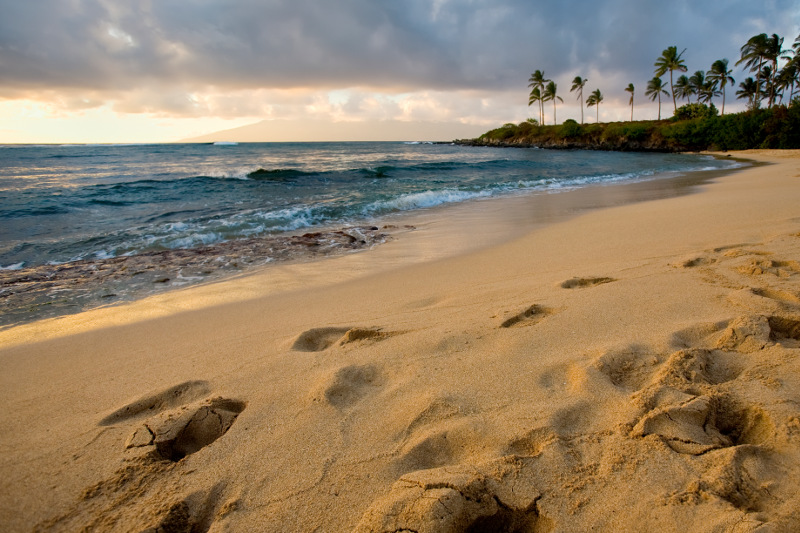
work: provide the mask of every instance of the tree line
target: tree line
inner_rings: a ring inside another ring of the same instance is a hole
[[[759,109],[765,101],[769,108],[782,103],[785,95],[790,103],[794,100],[794,88],[800,85],[800,34],[791,47],[783,48],[784,38],[775,34],[769,35],[763,33],[752,37],[740,49],[740,58],[735,65],[743,65],[752,75],[741,82],[735,94],[738,99],[745,99],[749,110]],[[692,105],[692,97],[696,97],[698,103],[711,104],[714,98],[722,97],[722,115],[724,115],[728,86],[733,87],[735,83],[727,58],[714,61],[708,71],[699,70],[690,76],[683,74],[674,79],[674,73],[684,73],[688,71],[683,55],[686,49],[678,53],[677,46],[670,46],[664,50],[654,63],[654,77],[647,82],[645,94],[652,102],[658,100],[658,120],[661,119],[661,96],[672,96],[674,113],[678,110],[677,102],[684,99]],[[532,123],[545,124],[545,103],[553,101],[553,123],[557,124],[556,103],[564,100],[557,94],[558,86],[554,81],[546,78],[542,70],[535,70],[528,80],[530,89],[528,105],[538,104],[539,119],[529,119]],[[583,103],[588,107],[596,107],[596,121],[599,122],[599,107],[604,98],[599,88],[592,91],[584,101],[583,92],[588,80],[577,75],[572,81],[570,92],[575,92],[581,105],[581,124],[584,123]],[[635,88],[632,82],[624,90],[630,94],[631,122],[633,118]],[[669,85],[661,78],[669,72]],[[784,61],[783,67],[779,67],[779,61]]]

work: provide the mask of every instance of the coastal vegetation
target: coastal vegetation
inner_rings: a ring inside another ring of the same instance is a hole
[[[476,140],[458,141],[462,144],[515,146],[534,146],[543,148],[568,149],[578,148],[631,151],[660,151],[741,150],[753,148],[800,148],[800,104],[796,99],[791,106],[781,105],[720,116],[715,106],[702,103],[685,104],[677,109],[675,116],[664,120],[595,123],[582,125],[570,118],[559,125],[544,126],[527,121],[519,124],[510,123],[486,133]]]
[[[727,58],[714,61],[708,71],[698,70],[691,75],[682,74],[675,79],[674,74],[689,71],[684,56],[686,49],[679,53],[677,46],[668,46],[654,62],[654,77],[648,81],[644,95],[652,101],[658,101],[658,116],[656,120],[633,121],[635,88],[633,83],[622,89],[629,94],[630,122],[600,123],[600,104],[605,99],[599,88],[592,90],[584,101],[583,90],[589,80],[579,76],[573,78],[570,92],[576,92],[581,108],[581,122],[569,119],[558,125],[556,118],[556,100],[563,101],[556,93],[557,83],[546,78],[543,70],[536,70],[529,79],[529,105],[538,104],[539,116],[518,124],[509,123],[485,133],[477,139],[459,142],[466,144],[476,144],[649,151],[734,150],[753,148],[800,148],[800,97],[795,97],[795,88],[800,85],[800,35],[796,38],[792,46],[784,49],[784,38],[764,33],[751,37],[740,49],[740,58],[736,63],[752,74],[739,83],[735,96],[747,104],[744,112],[724,114],[728,90],[736,83]],[[661,118],[661,96],[671,97],[673,101],[673,116],[665,120]],[[584,124],[583,103],[596,109],[595,124]],[[553,101],[553,125],[545,125],[544,102]],[[715,105],[715,99],[721,104],[721,113]],[[662,78],[669,72],[669,84]]]

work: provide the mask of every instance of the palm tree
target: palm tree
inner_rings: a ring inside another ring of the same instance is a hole
[[[794,57],[788,58],[789,62],[784,67],[781,72],[780,81],[783,90],[788,89],[790,90],[789,99],[790,105],[794,98],[794,88],[796,85],[800,85],[800,34],[794,42],[792,46],[793,50],[789,49],[787,52],[792,53]]]
[[[784,39],[776,34],[772,34],[766,41],[766,47],[764,51],[764,58],[771,63],[771,76],[768,81],[769,107],[773,106],[777,93],[778,60],[781,58],[784,51],[782,47]]]
[[[542,94],[544,90],[545,85],[549,80],[546,79],[542,70],[536,70],[529,79],[529,86],[533,89],[539,89],[540,94]],[[544,118],[543,101],[541,100],[539,101],[540,113],[540,123],[544,125]]]
[[[682,56],[686,49],[685,49],[678,55],[676,46],[671,46],[662,51],[662,55],[657,59],[654,65],[656,67],[655,74],[656,78],[662,76],[668,71],[670,72],[670,86],[673,98],[674,110],[677,111],[676,96],[673,83],[673,71],[687,72],[687,68]]]
[[[710,70],[708,71],[707,78],[717,84],[721,87],[723,100],[721,116],[722,114],[724,117],[726,94],[725,88],[728,83],[732,85],[735,84],[735,80],[730,76],[733,71],[728,69],[728,59],[720,59],[713,63]]]
[[[759,71],[764,60],[764,52],[767,47],[766,43],[768,38],[765,32],[754,36],[749,39],[746,44],[740,48],[740,58],[736,64],[737,66],[743,63],[751,71]]]
[[[577,99],[580,101],[581,107],[581,124],[585,123],[584,122],[583,107],[583,89],[588,80],[577,75],[573,80],[570,92],[578,91],[578,95]],[[800,42],[800,37],[798,39]]]
[[[748,99],[748,108],[752,109],[757,107],[757,101],[759,93],[759,84],[751,77],[749,77],[739,84],[740,89],[736,93],[737,98],[742,99]]]
[[[679,98],[686,98],[689,104],[691,102],[691,95],[695,93],[691,84],[689,77],[685,75],[681,75],[675,83],[675,87],[676,93]]]
[[[704,97],[704,90],[706,81],[705,78],[705,72],[701,70],[697,70],[689,79],[689,83],[693,94],[698,94],[698,102],[703,101]]]
[[[669,93],[665,90],[665,86],[662,79],[660,77],[656,76],[648,82],[647,89],[645,94],[650,97],[651,101],[658,99],[659,108],[658,115],[658,120],[661,120],[661,95],[662,93],[669,96]]]
[[[796,57],[781,69],[778,79],[778,86],[781,91],[790,90],[788,100],[791,103],[794,97],[794,88],[797,83],[800,72],[799,64],[800,66],[800,61],[797,61],[798,57]]]
[[[634,97],[634,93],[635,89],[633,84],[629,83],[628,87],[625,88],[625,91],[630,93],[630,98],[629,103],[631,106],[631,119],[629,120],[633,121],[633,113]]]
[[[765,64],[757,76],[757,80],[759,80],[759,86],[761,93],[768,96],[768,106],[771,106],[773,95],[775,91],[772,80],[774,76],[771,64]]]
[[[556,124],[556,100],[560,100],[563,104],[563,99],[557,95],[557,85],[554,81],[550,81],[547,85],[543,94],[543,101],[553,101],[554,111],[554,124]]]
[[[597,89],[590,94],[586,101],[588,107],[597,106],[597,121],[599,124],[599,105],[603,100],[604,97],[599,89]]]
[[[711,104],[714,97],[721,95],[721,91],[718,90],[717,86],[717,82],[707,78],[703,84],[700,93],[701,97],[698,98],[698,101],[702,101],[706,103]]]
[[[764,74],[774,74],[777,67],[777,60],[781,53],[783,40],[775,33],[771,37],[764,33],[752,37],[740,49],[741,56],[740,60],[736,63],[737,66],[743,63],[750,71],[756,73],[755,81],[757,90],[753,105],[755,108],[759,105],[761,98],[761,90],[763,84],[765,86],[770,95],[770,106],[774,97],[770,85],[773,80],[771,78],[764,78]],[[773,65],[773,69],[765,73],[763,64],[770,61]]]
[[[531,91],[529,97],[529,106],[535,103],[540,104],[542,100],[542,96],[539,87],[534,87]],[[540,114],[540,120],[541,118],[541,112]],[[541,121],[538,122],[541,123]]]

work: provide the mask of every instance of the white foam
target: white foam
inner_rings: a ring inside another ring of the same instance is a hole
[[[164,244],[170,248],[190,248],[199,245],[207,245],[216,243],[223,240],[222,236],[214,232],[210,232],[206,233],[197,233],[178,238]]]
[[[478,198],[487,197],[491,196],[491,191],[486,190],[471,192],[473,191],[463,191],[451,189],[447,189],[439,191],[427,191],[402,195],[394,199],[390,200],[374,202],[365,207],[364,212],[369,213],[378,211],[393,210],[400,210],[402,211],[423,208],[428,208],[449,203],[456,203]]]
[[[25,263],[25,261],[14,264],[13,264],[6,266],[1,266],[0,264],[0,270],[13,271],[22,269]]]

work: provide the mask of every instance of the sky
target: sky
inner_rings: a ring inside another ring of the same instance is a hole
[[[431,123],[438,123],[437,136],[473,128],[476,136],[488,129],[538,116],[538,111],[528,107],[528,76],[538,68],[558,84],[557,121],[580,118],[580,105],[569,86],[576,74],[588,79],[586,93],[600,88],[605,98],[599,109],[600,122],[629,119],[627,84],[635,84],[634,119],[656,119],[657,106],[643,95],[657,58],[668,45],[682,50],[690,73],[708,69],[715,59],[728,58],[732,67],[739,58],[739,48],[753,35],[764,33],[782,35],[788,48],[800,34],[800,3],[796,0],[556,0],[217,0],[0,0],[0,143],[169,142],[256,123],[294,126],[293,131],[302,131],[304,122],[314,126],[316,137],[335,139],[342,123],[403,124],[403,134],[424,138]],[[743,109],[729,93],[725,111]],[[662,102],[662,115],[670,116],[673,103]],[[596,109],[586,110],[586,122],[595,121]],[[553,123],[553,107],[549,103],[545,123]],[[734,66],[737,85],[746,75]]]

